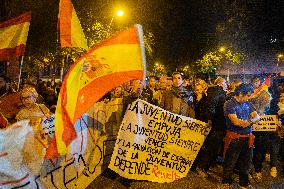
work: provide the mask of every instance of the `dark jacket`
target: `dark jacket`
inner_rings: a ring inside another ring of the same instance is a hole
[[[201,114],[200,116],[202,117],[204,121],[208,122],[208,120],[212,120],[212,130],[219,131],[224,131],[226,128],[226,122],[224,114],[224,110],[223,107],[226,100],[226,94],[222,87],[218,86],[212,86],[214,87],[209,87],[207,91],[207,96],[202,108],[204,110],[200,112]]]
[[[278,103],[279,98],[282,92],[283,94],[284,92],[284,76],[279,76],[274,79],[272,84],[270,88],[269,89],[270,94],[271,92],[272,99],[270,103],[270,109],[269,114],[273,115],[277,115],[278,109],[277,103]]]
[[[146,101],[150,103],[150,104],[157,105],[158,105],[158,101],[155,99],[154,98],[154,91],[152,91],[148,86],[143,90],[142,95]]]
[[[195,115],[195,119],[205,122],[209,121],[204,119],[206,118],[202,117],[203,115],[204,109],[206,106],[206,104],[205,104],[207,100],[207,95],[204,94],[200,100],[198,101],[196,100],[196,96],[194,102],[195,102],[194,105]]]

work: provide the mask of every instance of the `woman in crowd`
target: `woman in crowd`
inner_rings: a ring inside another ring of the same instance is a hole
[[[25,87],[21,92],[21,96],[20,96],[22,103],[22,107],[16,116],[17,121],[25,120],[29,120],[30,125],[34,131],[27,135],[26,140],[23,151],[22,150],[23,156],[23,160],[34,174],[39,174],[44,158],[49,142],[52,137],[54,133],[54,129],[49,127],[47,128],[43,128],[43,122],[50,118],[50,112],[48,108],[44,104],[40,104],[36,103],[38,94],[34,88],[30,87]]]
[[[18,121],[27,119],[30,120],[30,124],[32,127],[35,134],[35,137],[41,141],[44,145],[47,145],[48,139],[48,133],[45,133],[43,129],[42,124],[43,119],[51,117],[50,116],[50,112],[48,108],[43,104],[40,104],[36,103],[38,95],[38,94],[34,88],[30,87],[25,87],[21,92],[21,99],[23,106],[20,110],[16,116],[16,118]]]
[[[194,93],[195,101],[194,99],[195,105],[195,113],[196,119],[201,120],[203,119],[200,116],[200,112],[202,111],[201,106],[202,108],[201,104],[203,104],[205,99],[207,95],[207,91],[208,87],[207,83],[203,80],[202,79],[198,79],[195,84],[194,87]]]

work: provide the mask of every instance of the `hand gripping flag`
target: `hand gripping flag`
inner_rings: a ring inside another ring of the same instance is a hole
[[[76,133],[73,125],[77,119],[91,107],[95,103],[108,92],[124,83],[134,79],[144,79],[145,73],[145,56],[142,27],[139,25],[135,25],[135,26],[119,33],[113,37],[103,42],[97,46],[91,49],[74,64],[66,75],[62,85],[55,114],[55,138],[51,143],[46,155],[46,158],[50,159],[67,153],[69,144],[76,138]]]
[[[74,8],[71,2],[71,0],[60,0],[59,9],[59,19],[58,23],[60,35],[60,41],[61,47],[80,47],[86,49],[88,49],[86,39],[78,18]]]
[[[25,48],[28,34],[31,17],[31,12],[27,12],[15,18],[8,20],[4,22],[0,23],[0,60],[7,60],[24,55]]]

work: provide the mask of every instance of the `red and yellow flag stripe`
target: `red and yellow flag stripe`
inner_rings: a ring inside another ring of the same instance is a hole
[[[82,28],[79,20],[75,10],[72,4],[71,0],[60,0],[59,9],[59,23],[60,41],[61,47],[80,47],[85,49],[89,48],[87,46],[87,42]]]
[[[31,17],[31,12],[27,12],[17,17],[4,22],[0,23],[0,39],[1,37],[0,44],[0,60],[7,60],[11,58],[18,57],[25,54],[24,53],[27,39],[30,23]]]
[[[134,79],[144,79],[145,63],[145,58],[143,42],[143,36],[141,27],[138,25],[120,33],[90,50],[83,56],[71,67],[64,80],[62,85],[55,115],[56,119],[55,127],[56,131],[55,135],[59,154],[66,154],[68,151],[68,147],[71,142],[76,136],[75,128],[73,126],[77,119],[79,118],[93,105],[108,92],[124,83]]]

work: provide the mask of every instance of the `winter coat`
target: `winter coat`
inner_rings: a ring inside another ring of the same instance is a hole
[[[193,118],[195,117],[195,115],[193,103],[193,93],[194,92],[190,91],[182,86],[178,87],[172,87],[172,89],[164,92],[161,102],[159,105],[161,107],[168,111],[181,115],[182,115]]]
[[[226,101],[226,93],[221,86],[213,86],[208,88],[207,92],[207,96],[205,101],[202,105],[204,106],[200,108],[204,110],[200,112],[202,114],[200,115],[206,123],[209,120],[213,121],[212,122],[212,130],[220,131],[224,131],[226,128],[226,122],[224,114],[224,109],[223,109],[225,101]]]

